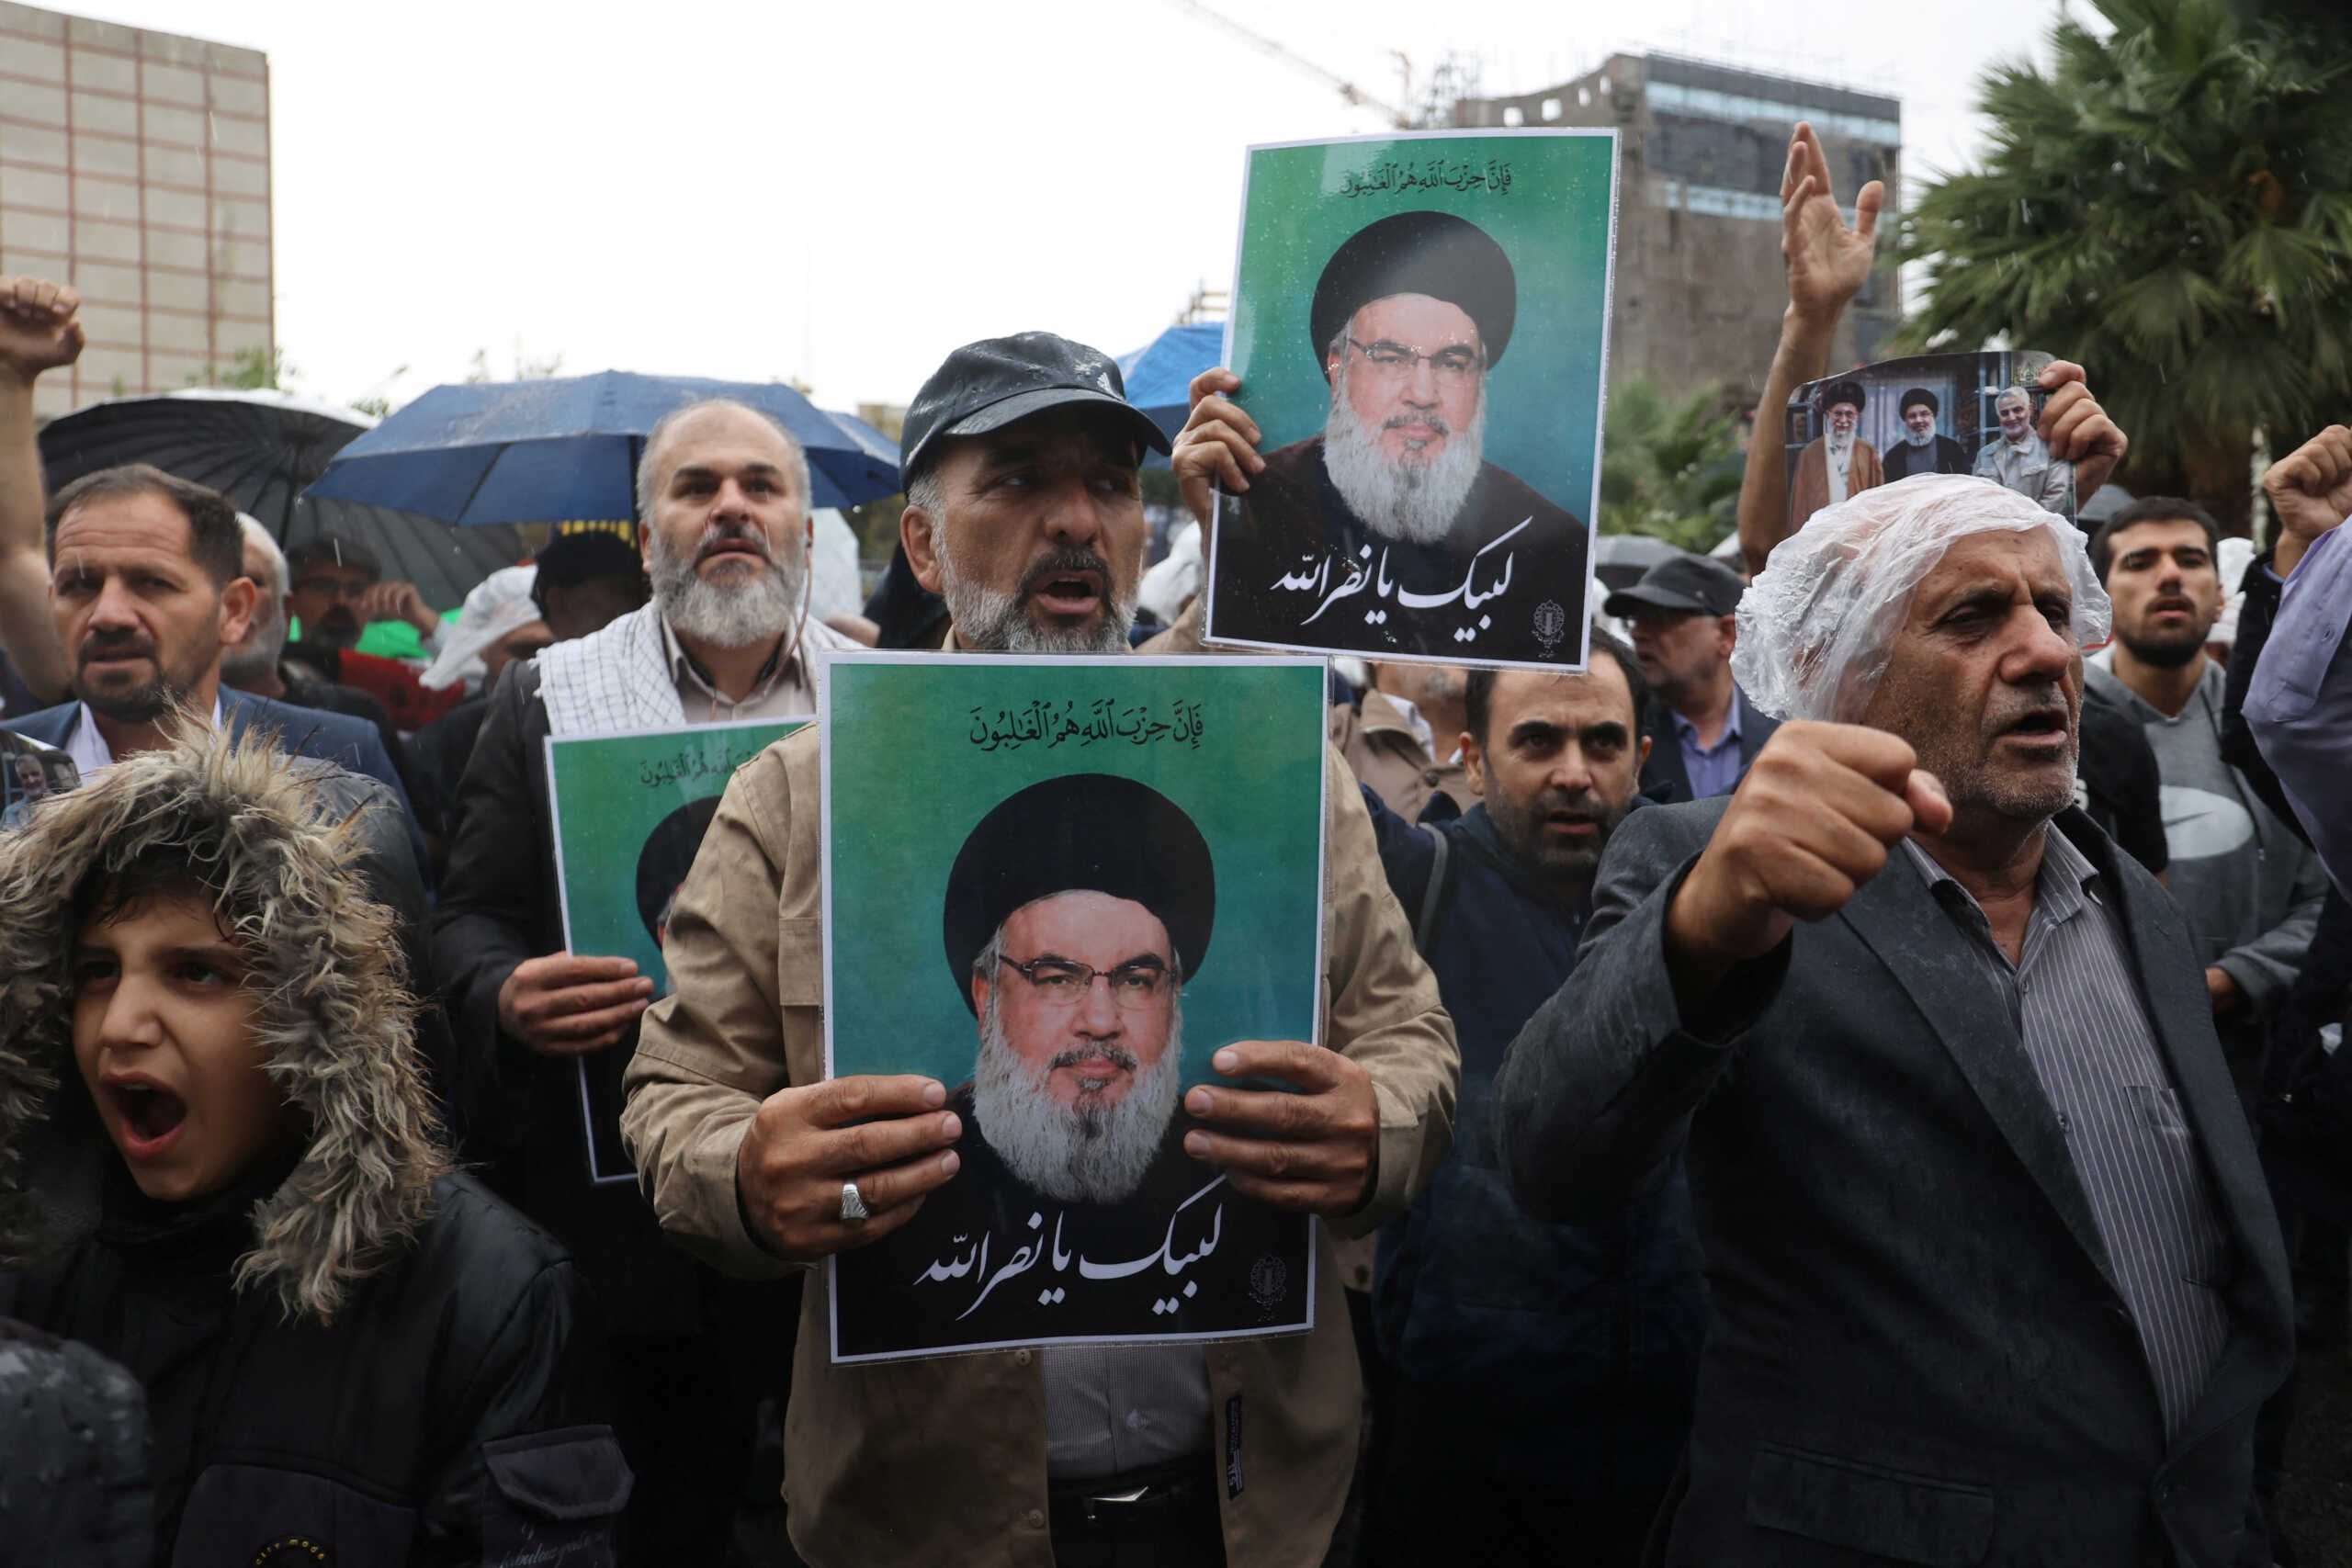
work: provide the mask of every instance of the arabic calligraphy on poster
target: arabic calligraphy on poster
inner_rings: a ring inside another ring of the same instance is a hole
[[[1264,467],[1215,499],[1205,635],[1215,642],[1448,663],[1579,669],[1586,655],[1591,518],[1597,507],[1616,168],[1613,131],[1537,130],[1404,135],[1250,148],[1226,358],[1242,383],[1233,396],[1261,429]]]
[[[918,1073],[941,1081],[962,1124],[958,1172],[902,1227],[829,1265],[832,1358],[850,1362],[1040,1341],[1194,1338],[1301,1331],[1311,1323],[1315,1247],[1311,1220],[1246,1198],[1184,1148],[1183,1089],[1214,1077],[1208,1057],[1234,1039],[1314,1039],[1319,994],[1324,667],[1319,661],[1233,658],[1056,660],[854,654],[827,660],[824,688],[828,1073]],[[949,747],[910,748],[905,737],[945,732]]]

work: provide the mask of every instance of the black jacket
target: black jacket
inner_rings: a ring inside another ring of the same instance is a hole
[[[1653,742],[1649,755],[1642,769],[1639,784],[1644,795],[1662,804],[1686,803],[1694,796],[1671,709],[1654,697],[1647,703],[1643,724],[1644,734]],[[1740,777],[1744,777],[1761,750],[1781,722],[1753,706],[1744,692],[1734,686],[1739,721]]]
[[[2254,1417],[2292,1361],[2290,1301],[2283,1249],[2182,917],[2163,888],[2075,810],[2054,823],[2099,871],[2138,964],[2141,991],[2237,1261],[2224,1295],[2231,1328],[2200,1399],[2168,1442],[2140,1335],[2116,1285],[2063,1132],[1996,994],[1976,979],[1948,917],[1901,852],[1841,910],[1725,977],[1702,1019],[1683,1020],[1667,970],[1667,907],[1726,808],[1713,800],[1634,813],[1606,849],[1577,970],[1511,1044],[1497,1089],[1514,1191],[1534,1212],[1564,1216],[1618,1200],[1674,1150],[1683,1149],[1713,1303],[1688,1456],[1689,1487],[1673,1517],[1668,1561],[1678,1565],[2005,1564],[2005,1568],[2247,1568],[2268,1560],[2251,1487]]]

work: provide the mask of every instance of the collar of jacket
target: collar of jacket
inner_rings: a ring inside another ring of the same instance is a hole
[[[214,866],[231,918],[267,916],[267,939],[254,948],[250,982],[261,998],[255,1030],[276,1078],[311,1127],[309,1145],[251,1209],[251,1247],[237,1262],[238,1287],[268,1292],[290,1317],[331,1318],[356,1283],[403,1253],[430,1212],[432,1182],[448,1168],[413,1036],[413,1010],[391,914],[369,899],[353,863],[362,847],[359,825],[314,781],[318,767],[277,751],[266,736],[223,744],[167,747],[123,761],[96,781],[44,804],[0,852],[0,1265],[26,1262],[63,1244],[49,1205],[52,1170],[30,1171],[26,1153],[36,1131],[51,1124],[84,1128],[107,1157],[120,1163],[87,1106],[72,1055],[71,931],[60,917],[90,871],[154,849],[178,849]]]

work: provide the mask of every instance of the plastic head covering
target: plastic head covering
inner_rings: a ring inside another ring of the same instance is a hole
[[[1203,570],[1203,554],[1200,525],[1191,522],[1177,535],[1167,556],[1145,573],[1137,593],[1137,602],[1165,624],[1173,624],[1188,601],[1199,593]]]
[[[2090,566],[2082,535],[2069,521],[1989,479],[1960,475],[1923,475],[1869,490],[1814,514],[1799,531],[1776,546],[1738,606],[1738,640],[1731,661],[1735,679],[1757,708],[1776,718],[1852,722],[1863,711],[1886,669],[1914,592],[1957,538],[1980,532],[2046,530],[2057,547],[2073,592],[2072,633],[2079,648],[2097,647],[2109,637],[2112,607]]]
[[[483,674],[487,669],[480,655],[518,628],[541,617],[530,592],[536,579],[537,566],[526,564],[496,570],[467,594],[458,623],[435,660],[419,680],[428,689],[440,690]]]
[[[2245,594],[2240,585],[2256,554],[2251,540],[2227,536],[2219,542],[2217,566],[2225,594],[2221,614],[2216,625],[2208,635],[2207,642],[2233,646]]]

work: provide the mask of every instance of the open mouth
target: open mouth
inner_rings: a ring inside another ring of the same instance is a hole
[[[2016,740],[2030,747],[2041,748],[2062,748],[2070,736],[2066,713],[2055,709],[2030,712],[2012,723],[2002,733],[2002,739]]]
[[[164,1152],[186,1123],[187,1109],[184,1099],[159,1085],[141,1080],[125,1080],[107,1085],[119,1115],[123,1150],[131,1158],[152,1158]]]
[[[1101,601],[1101,583],[1097,575],[1090,571],[1052,574],[1039,581],[1032,594],[1047,613],[1061,615],[1077,615],[1091,613]]]
[[[1555,810],[1545,814],[1544,820],[1547,830],[1564,837],[1579,838],[1598,835],[1600,826],[1599,819],[1590,814],[1571,810]]]

